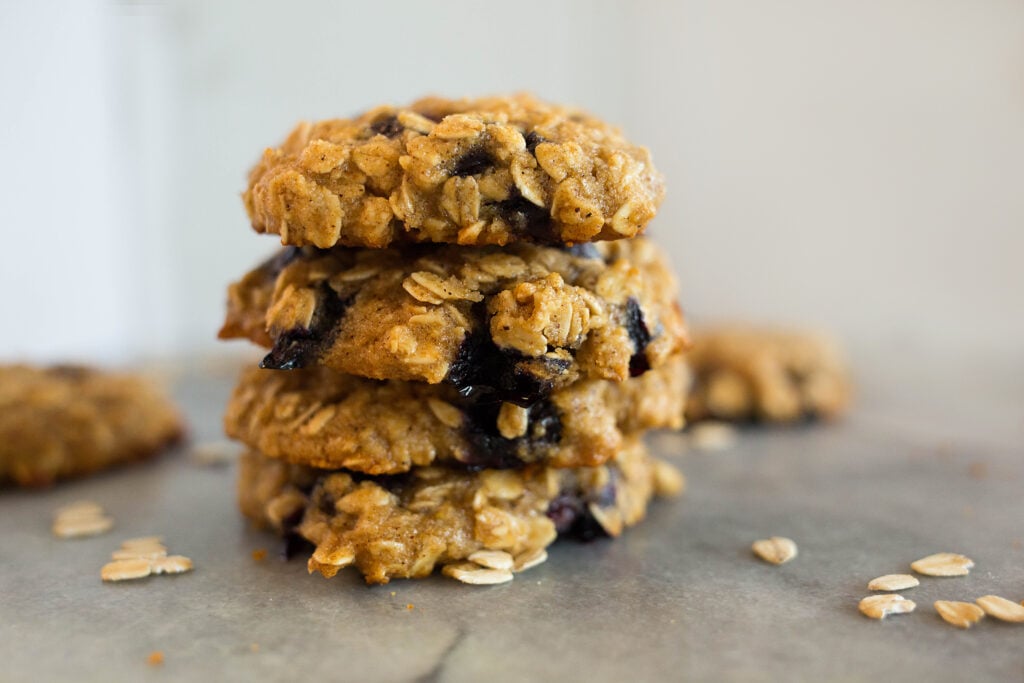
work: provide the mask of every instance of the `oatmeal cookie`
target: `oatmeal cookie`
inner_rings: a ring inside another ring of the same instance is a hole
[[[397,381],[376,381],[319,368],[281,372],[255,368],[245,371],[229,402],[224,424],[228,434],[268,456],[320,468],[343,468],[373,475],[396,474],[433,463],[481,468],[513,468],[536,462],[553,467],[595,466],[608,461],[622,446],[625,434],[653,428],[680,428],[688,373],[680,355],[661,367],[627,381],[580,380],[526,407],[463,395],[450,385]]]
[[[466,245],[502,245],[522,241],[551,244],[630,238],[640,233],[655,213],[664,195],[663,177],[653,168],[648,150],[627,142],[615,128],[578,110],[545,103],[529,95],[456,100],[426,98],[406,107],[379,107],[354,118],[299,124],[280,146],[268,149],[251,172],[243,200],[255,231],[279,234],[282,244],[325,248],[337,245],[380,248],[396,242],[439,242]]]
[[[734,421],[790,422],[815,418],[832,419],[844,412],[850,400],[851,388],[845,363],[836,344],[825,337],[813,333],[741,326],[725,326],[700,330],[694,334],[694,344],[687,357],[694,373],[694,384],[687,402],[686,418],[693,421],[709,418]]]
[[[56,480],[85,475],[119,463],[151,456],[179,439],[184,432],[180,416],[167,398],[139,377],[105,372],[77,366],[33,367],[25,365],[0,366],[0,484],[11,482],[21,486],[47,486]]]
[[[252,451],[242,458],[238,488],[240,508],[253,522],[282,534],[296,534],[316,546],[307,568],[332,578],[344,566],[355,565],[369,583],[386,583],[393,578],[418,578],[430,575],[438,566],[461,564],[482,550],[495,551],[513,567],[527,563],[560,535],[588,538],[619,535],[625,527],[641,522],[652,495],[679,493],[682,483],[681,475],[669,465],[652,459],[637,438],[630,438],[614,462],[594,468],[556,469],[533,466],[518,470],[485,470],[477,472],[432,466],[415,468],[405,475],[369,478],[340,470],[321,470],[288,464]]]
[[[583,378],[624,380],[665,362],[687,344],[674,276],[657,247],[644,238],[563,248],[516,244],[503,248],[426,245],[394,250],[287,248],[229,288],[228,314],[220,338],[245,337],[272,348],[261,367],[291,369],[319,364],[344,373],[379,379],[447,382],[466,393],[487,393],[525,407],[556,388]]]

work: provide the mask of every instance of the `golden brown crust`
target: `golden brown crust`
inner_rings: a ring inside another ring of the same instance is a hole
[[[403,473],[414,467],[436,463],[481,467],[519,467],[536,462],[552,467],[596,466],[608,461],[622,446],[626,434],[652,428],[681,428],[687,370],[681,356],[659,368],[622,383],[582,379],[525,408],[496,401],[468,399],[451,386],[397,381],[378,382],[319,368],[281,372],[255,368],[245,371],[229,403],[224,425],[228,434],[268,456],[320,468],[342,468],[374,475]]]
[[[659,484],[659,469],[670,467],[651,458],[639,440],[633,437],[626,442],[617,460],[604,466],[572,469],[528,468],[521,470],[487,470],[472,472],[435,467],[416,467],[405,477],[358,480],[344,471],[318,470],[287,464],[252,451],[243,457],[238,484],[241,511],[259,525],[283,533],[296,532],[315,546],[308,568],[331,578],[344,566],[355,565],[369,583],[386,583],[393,578],[418,578],[430,575],[438,566],[455,564],[482,550],[502,551],[517,559],[539,552],[561,534],[588,537],[599,535],[618,536],[625,527],[641,522],[654,492],[667,492]]]
[[[164,395],[138,376],[103,372],[83,367],[61,366],[47,368],[16,365],[0,367],[0,485],[9,482],[22,486],[47,486],[59,479],[81,476],[121,463],[151,456],[183,436],[183,424],[177,411]]]
[[[517,244],[504,248],[484,247],[426,246],[409,249],[285,250],[230,287],[227,319],[221,331],[221,338],[244,336],[258,343],[275,345],[266,367],[289,368],[320,364],[341,372],[379,379],[416,380],[436,383],[446,379],[460,386],[505,381],[504,391],[546,391],[582,378],[622,380],[664,363],[686,345],[686,330],[676,300],[675,278],[657,246],[640,238],[568,249]]]
[[[695,421],[709,418],[734,421],[790,422],[811,418],[833,419],[844,413],[849,404],[852,390],[845,361],[836,344],[822,335],[807,332],[736,325],[698,330],[694,335],[693,346],[687,356],[694,375],[694,384],[687,403],[686,420]]]
[[[459,100],[423,99],[407,107],[379,107],[357,117],[299,124],[279,147],[267,149],[259,163],[252,169],[243,199],[253,226],[258,232],[277,233],[283,244],[326,248],[338,245],[380,248],[396,242],[440,242],[467,245],[505,245],[513,242],[570,243],[628,238],[639,234],[654,215],[664,195],[663,179],[651,164],[649,152],[626,141],[616,129],[580,111],[546,103],[528,95]]]

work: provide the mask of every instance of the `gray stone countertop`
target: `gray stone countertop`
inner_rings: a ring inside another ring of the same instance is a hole
[[[970,600],[989,593],[1024,600],[1024,368],[1016,362],[918,362],[912,367],[862,363],[857,408],[836,426],[742,431],[734,448],[717,452],[686,451],[685,436],[660,434],[649,440],[658,453],[679,463],[689,478],[685,497],[654,505],[646,522],[615,541],[555,544],[548,562],[502,586],[470,587],[442,577],[367,588],[353,571],[329,580],[307,574],[302,560],[278,560],[276,538],[247,528],[235,509],[234,466],[205,467],[186,456],[187,447],[156,461],[39,492],[0,491],[0,681],[402,681],[666,681],[945,681],[982,680],[1024,681],[1024,626],[985,620],[967,632],[942,623],[931,605],[937,599]],[[938,551],[964,552],[977,562],[968,578],[928,579],[904,594],[918,603],[917,612],[874,622],[857,612],[870,578],[907,571],[912,560]],[[162,534],[171,551],[193,558],[193,573],[118,584],[102,584],[98,571],[123,537]],[[227,373],[191,372],[178,381],[176,391],[191,420],[194,444],[221,438],[219,417],[232,381]],[[52,511],[79,498],[99,501],[117,519],[109,534],[78,540],[56,540],[49,532]],[[751,556],[751,541],[773,535],[791,536],[800,546],[799,558],[781,567],[769,566]],[[158,649],[166,657],[162,666],[147,665],[147,656]],[[271,551],[262,562],[252,558],[258,548]]]

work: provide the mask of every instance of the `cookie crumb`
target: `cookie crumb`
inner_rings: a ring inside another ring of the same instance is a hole
[[[412,610],[414,609],[414,605],[412,603],[408,603],[406,606],[407,611],[408,610]]]
[[[148,655],[147,659],[147,663],[151,666],[161,666],[164,662],[164,655],[162,651],[153,651]]]
[[[881,620],[891,615],[910,613],[916,608],[916,603],[898,594],[884,594],[865,597],[859,603],[858,607],[862,614],[873,619]]]
[[[761,559],[771,564],[780,565],[790,561],[796,557],[798,553],[797,545],[791,539],[783,537],[774,536],[768,539],[763,539],[755,541],[752,545],[752,551]]]
[[[945,552],[935,554],[919,559],[911,564],[911,570],[923,575],[939,577],[966,576],[974,565],[973,560],[961,554]]]
[[[252,559],[255,561],[260,562],[266,559],[268,552],[266,549],[260,548],[252,551]]]
[[[109,531],[113,526],[114,522],[113,518],[107,515],[101,506],[91,501],[79,501],[58,509],[55,514],[52,529],[53,534],[59,538],[77,538],[98,535]]]
[[[908,589],[919,586],[920,582],[916,577],[906,574],[891,574],[878,577],[870,581],[868,585],[868,589],[874,591],[899,591]]]
[[[985,479],[988,475],[988,464],[983,461],[977,461],[970,463],[968,470],[969,476],[975,479]]]
[[[962,629],[968,629],[985,617],[985,611],[977,605],[965,602],[940,600],[935,602],[934,606],[940,617],[948,623]]]

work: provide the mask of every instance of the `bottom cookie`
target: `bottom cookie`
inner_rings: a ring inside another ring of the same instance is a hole
[[[438,467],[420,467],[398,476],[366,477],[340,470],[321,470],[289,464],[251,451],[241,459],[239,481],[239,501],[242,512],[257,524],[285,535],[295,534],[315,546],[307,568],[330,578],[347,565],[358,567],[368,583],[386,583],[393,578],[423,578],[442,566],[444,573],[468,583],[495,583],[511,580],[513,573],[543,561],[545,548],[559,536],[591,537],[620,535],[624,528],[640,522],[653,495],[677,495],[683,488],[683,477],[673,466],[650,457],[639,438],[630,437],[615,461],[599,467],[558,469],[533,466],[518,470],[484,470],[476,472]]]
[[[828,338],[813,333],[741,326],[699,329],[693,336],[693,346],[687,356],[694,378],[686,408],[686,420],[716,419],[730,421],[792,422],[805,419],[832,419],[843,413],[849,404],[851,389],[846,366],[838,347]]]
[[[60,366],[41,368],[24,365],[0,366],[0,485],[10,482],[22,486],[46,486],[59,479],[83,476],[123,462],[141,459],[153,455],[182,437],[184,427],[178,412],[168,398],[140,377],[128,374],[111,373],[78,366]]]

